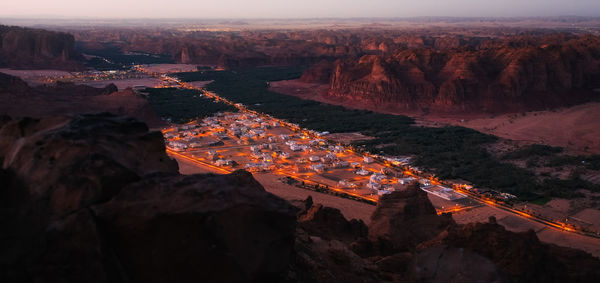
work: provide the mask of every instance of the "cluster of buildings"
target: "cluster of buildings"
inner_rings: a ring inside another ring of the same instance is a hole
[[[238,167],[253,172],[277,170],[288,174],[306,177],[324,175],[336,176],[330,186],[348,189],[361,189],[367,194],[384,195],[400,188],[408,182],[391,169],[376,162],[376,158],[391,164],[403,164],[409,160],[403,158],[363,156],[352,153],[343,146],[329,143],[325,139],[329,133],[303,130],[299,128],[290,127],[287,123],[245,111],[235,113],[219,113],[196,122],[165,130],[164,134],[169,148],[178,151],[189,151],[195,155],[200,155],[204,161],[220,167]]]
[[[203,159],[218,167],[241,168],[254,172],[273,171],[284,172],[291,176],[300,176],[304,178],[312,176],[334,176],[332,186],[340,188],[357,190],[367,195],[384,195],[403,188],[414,181],[418,182],[423,190],[450,201],[466,197],[450,188],[433,183],[428,179],[392,169],[390,165],[403,166],[410,163],[410,158],[370,155],[360,156],[342,146],[329,143],[325,139],[328,133],[308,131],[292,127],[287,123],[249,112],[243,111],[237,113],[219,113],[196,122],[176,127],[164,132],[168,147],[178,151],[191,151],[203,154]],[[495,198],[512,199],[516,196],[498,192],[486,192]],[[481,194],[485,193],[464,184],[461,189]]]

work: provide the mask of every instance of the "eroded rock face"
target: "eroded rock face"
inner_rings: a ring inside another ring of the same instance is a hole
[[[72,70],[84,69],[81,61],[81,55],[75,51],[75,41],[73,36],[67,33],[47,31],[46,30],[6,26],[0,26],[0,66],[8,67],[27,68],[46,68]]]
[[[431,110],[448,112],[469,111],[499,112],[532,110],[563,106],[588,101],[598,96],[591,89],[598,87],[600,76],[600,38],[592,36],[551,35],[539,37],[517,37],[499,41],[487,41],[470,48],[451,48],[438,50],[434,48],[398,49],[392,56],[366,55],[358,59],[346,59],[337,63],[333,70],[330,85],[329,98],[339,100],[401,110]]]
[[[336,240],[326,240],[319,237],[307,235],[300,230],[297,234],[295,249],[296,254],[287,281],[294,282],[385,282],[377,270],[377,266],[368,260],[360,257],[356,254],[344,243]]]
[[[382,279],[376,271],[377,266],[352,251],[350,243],[367,236],[367,227],[362,221],[353,219],[348,222],[338,209],[325,207],[321,204],[314,204],[310,196],[304,201],[300,201],[296,205],[301,209],[297,215],[298,219],[294,252],[295,256],[291,266],[287,281],[294,282],[381,282]]]
[[[408,186],[406,190],[394,192],[381,198],[371,218],[368,237],[373,245],[373,248],[381,254],[386,255],[392,254],[398,252],[414,250],[418,245],[431,239],[437,236],[451,226],[455,224],[450,215],[444,215],[438,216],[426,193],[420,189],[418,184],[415,183]]]
[[[414,273],[412,279],[417,282],[506,282],[508,278],[503,277],[495,264],[490,260],[474,252],[459,248],[450,248],[443,246],[436,246],[420,252],[416,255],[410,269]]]
[[[312,66],[305,71],[304,71],[300,81],[308,83],[316,83],[329,84],[333,68],[333,63],[327,60],[323,60]]]
[[[411,184],[407,190],[393,193],[381,199],[369,225],[368,237],[359,237],[351,244],[346,240],[353,234],[343,229],[329,229],[327,225],[306,227],[303,221],[309,218],[313,221],[329,223],[333,221],[317,221],[323,217],[311,216],[322,212],[322,208],[307,201],[306,212],[300,213],[296,244],[297,260],[292,268],[295,278],[323,282],[337,278],[352,282],[559,282],[596,282],[599,276],[600,261],[585,252],[541,243],[534,232],[516,233],[508,231],[490,219],[490,223],[456,224],[446,215],[438,216],[424,191],[420,190],[417,184]],[[333,228],[338,225],[328,224]]]
[[[279,279],[285,274],[292,254],[295,226],[295,209],[285,201],[268,193],[259,185],[246,182],[252,175],[244,171],[225,176],[215,175],[172,176],[152,178],[129,186],[109,202],[95,206],[93,210],[125,273],[135,282],[195,282],[199,280],[209,282],[265,282]]]
[[[3,125],[0,129],[0,182],[0,218],[3,228],[0,239],[0,282],[11,282],[261,282],[277,280],[285,275],[291,256],[294,240],[296,210],[286,202],[268,193],[246,172],[238,172],[228,175],[206,175],[182,176],[177,174],[177,164],[166,155],[162,135],[149,132],[144,124],[132,119],[103,114],[39,119],[1,119]]]
[[[493,262],[501,273],[511,278],[517,278],[524,282],[564,282],[568,281],[591,282],[600,278],[600,273],[596,268],[600,267],[600,263],[588,254],[581,252],[576,260],[572,256],[569,260],[565,260],[566,254],[576,253],[573,249],[559,247],[541,243],[534,231],[519,233],[509,232],[503,226],[493,223],[471,223],[466,225],[458,226],[452,228],[442,242],[450,247],[463,249],[484,256]],[[581,267],[570,264],[564,264],[568,262],[580,262]],[[589,268],[592,261],[595,268]],[[581,272],[585,268],[588,272]]]
[[[366,237],[368,229],[366,225],[360,220],[353,219],[348,221],[338,209],[323,206],[322,204],[316,204],[311,206],[305,211],[301,212],[298,218],[298,226],[309,234],[329,240],[334,239],[351,243],[362,237]]]
[[[149,133],[146,125],[134,119],[118,117],[107,114],[77,116],[73,118],[61,117],[41,119],[24,118],[7,123],[0,130],[0,156],[3,156],[3,168],[12,170],[27,183],[29,194],[36,198],[49,200],[52,214],[60,215],[74,211],[94,203],[108,200],[126,185],[149,174],[162,172],[167,173],[175,173],[178,169],[178,165],[165,154],[163,136],[158,132]]]

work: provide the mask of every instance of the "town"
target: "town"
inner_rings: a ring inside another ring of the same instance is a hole
[[[302,186],[313,185],[358,199],[374,202],[381,196],[403,188],[413,181],[418,181],[423,189],[449,202],[454,202],[454,209],[465,206],[473,206],[474,202],[464,201],[466,196],[427,178],[415,176],[411,171],[402,168],[409,168],[410,157],[384,157],[357,153],[349,147],[328,140],[329,132],[317,132],[301,129],[295,125],[288,125],[280,120],[247,112],[226,112],[178,126],[165,129],[163,133],[171,150],[227,171],[242,169],[257,173],[270,173],[288,178],[284,179]]]

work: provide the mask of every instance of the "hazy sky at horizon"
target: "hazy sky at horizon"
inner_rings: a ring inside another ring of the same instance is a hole
[[[505,17],[516,16],[555,16],[559,15],[600,16],[600,0],[253,0],[140,0],[2,0],[0,7],[0,17],[38,17],[91,18],[307,18],[332,17],[336,18],[359,17],[410,17],[431,16],[484,17],[493,16]]]

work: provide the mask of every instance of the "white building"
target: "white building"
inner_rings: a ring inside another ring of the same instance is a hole
[[[314,164],[309,167],[312,170],[318,173],[322,173],[325,169],[327,167],[323,164],[319,163],[318,164]]]
[[[179,151],[187,149],[188,147],[187,145],[181,142],[174,141],[170,141],[172,142],[169,142],[169,147],[173,148],[174,149]]]
[[[220,166],[231,166],[233,162],[231,161],[233,160],[217,159],[219,160],[215,161],[215,165]]]
[[[378,191],[381,187],[382,186],[378,183],[370,182],[366,185],[367,188],[372,190],[376,190]]]
[[[412,182],[416,180],[416,179],[412,177],[407,177],[409,178],[402,178],[398,179],[398,183],[404,185],[410,184]]]
[[[309,161],[314,162],[316,162],[320,160],[321,158],[318,156],[314,155],[309,157]]]
[[[333,167],[336,168],[345,168],[349,167],[349,163],[346,161],[337,161],[333,163]]]
[[[338,186],[342,188],[355,188],[358,186],[355,183],[349,182],[346,180],[341,180],[338,182]]]
[[[385,175],[377,173],[373,174],[372,174],[369,179],[371,183],[372,182],[379,183],[385,179],[386,177]]]

